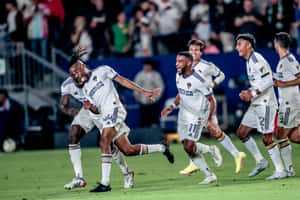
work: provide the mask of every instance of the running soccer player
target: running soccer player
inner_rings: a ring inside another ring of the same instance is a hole
[[[298,125],[297,116],[300,112],[300,95],[299,91],[300,79],[300,66],[298,62],[289,50],[291,40],[289,34],[284,32],[280,32],[275,35],[274,46],[280,58],[280,60],[277,66],[276,71],[274,85],[276,87],[278,87],[279,100],[278,125],[278,130],[277,137],[280,147],[281,154],[285,165],[285,168],[287,172],[287,176],[295,176],[295,172],[293,168],[292,161],[292,148],[289,143],[289,137],[291,141],[298,135],[297,128]]]
[[[224,74],[217,66],[210,62],[205,61],[201,57],[205,48],[205,44],[203,41],[194,39],[190,40],[188,44],[189,52],[193,57],[193,67],[195,71],[199,73],[205,78],[207,83],[210,88],[213,88],[224,80],[225,76]],[[219,128],[217,117],[215,112],[213,118],[213,123],[208,124],[208,130],[212,138],[216,138],[225,149],[235,158],[236,166],[236,173],[240,172],[245,155],[243,152],[239,152],[232,142],[230,138]],[[203,153],[210,152],[218,166],[220,166],[222,162],[222,158],[219,149],[215,146],[210,146],[200,143],[199,144],[200,148]],[[190,160],[190,164],[185,169],[180,171],[180,174],[188,175],[200,169],[191,162]]]
[[[126,117],[126,112],[124,107],[120,101],[118,94],[113,83],[113,80],[119,83],[123,86],[130,89],[140,92],[151,100],[153,101],[152,96],[157,95],[161,92],[159,88],[149,91],[144,89],[127,79],[119,75],[109,66],[101,66],[91,72],[84,63],[78,62],[70,66],[70,75],[74,81],[78,86],[82,87],[84,94],[87,99],[83,104],[84,108],[96,113],[101,112],[100,122],[103,126],[100,144],[102,151],[102,179],[100,184],[89,192],[105,192],[111,190],[109,177],[110,175],[112,155],[110,143],[114,143],[126,156],[141,155],[156,152],[162,152],[167,158],[170,163],[174,162],[173,154],[169,150],[167,143],[149,145],[143,144],[131,145],[126,135],[120,132],[126,125],[124,121]]]
[[[237,131],[237,135],[256,160],[256,166],[253,171],[249,175],[250,177],[255,176],[268,167],[268,162],[264,158],[258,148],[253,138],[249,136],[250,131],[255,128],[261,133],[263,142],[268,150],[270,156],[276,169],[273,175],[267,178],[267,180],[282,178],[287,177],[280,157],[280,153],[278,148],[272,137],[272,133],[274,129],[274,122],[277,106],[277,102],[273,86],[272,72],[269,65],[262,55],[254,51],[255,39],[252,34],[239,34],[236,39],[236,49],[240,56],[247,60],[246,64],[248,77],[251,86],[248,90],[243,90],[239,95],[242,100],[247,102],[252,101],[247,111],[244,115],[241,123]]]
[[[61,98],[60,107],[62,112],[70,116],[74,117],[70,130],[68,138],[70,159],[71,159],[75,174],[75,178],[69,183],[64,185],[64,189],[71,189],[79,187],[85,187],[87,183],[86,182],[83,175],[81,156],[80,139],[91,130],[92,130],[95,125],[101,133],[102,128],[102,124],[98,123],[101,116],[99,114],[95,114],[88,110],[81,108],[80,110],[71,106],[70,103],[71,96],[80,102],[84,102],[86,99],[81,88],[77,87],[71,77],[69,77],[62,83],[61,88]],[[114,146],[114,150],[112,154],[112,157],[119,166],[124,176],[124,188],[133,188],[133,179],[134,175],[133,171],[129,169],[123,153],[119,151],[117,147]],[[80,59],[76,53],[71,60],[70,65],[72,65]],[[124,126],[121,132],[128,134],[130,130],[127,126]]]
[[[176,75],[176,84],[180,99],[180,106],[178,116],[178,132],[180,139],[183,143],[184,149],[194,164],[202,171],[203,171],[206,177],[200,184],[207,184],[216,181],[217,177],[209,168],[202,153],[201,146],[204,145],[197,142],[201,136],[202,128],[208,124],[213,123],[213,116],[215,112],[216,105],[211,88],[207,85],[206,81],[201,74],[193,69],[193,56],[188,52],[181,52],[177,54],[176,61],[177,74]],[[162,118],[165,119],[169,113],[173,112],[173,106],[164,108],[161,113]]]

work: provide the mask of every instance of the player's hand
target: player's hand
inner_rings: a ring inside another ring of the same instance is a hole
[[[89,100],[85,100],[83,103],[83,105],[84,109],[85,109],[89,110],[92,106],[92,105]]]
[[[278,80],[274,80],[274,86],[277,87],[284,87],[284,85],[283,81]]]
[[[253,97],[251,93],[251,90],[249,89],[247,90],[243,90],[239,95],[242,100],[248,102],[249,100],[250,102]]]
[[[153,96],[155,96],[160,95],[161,91],[161,88],[157,88],[155,89],[154,89],[150,91],[145,90],[143,93],[143,95],[144,95],[150,98]]]
[[[161,117],[163,120],[166,119],[167,116],[173,111],[173,107],[170,106],[165,108],[161,111]]]

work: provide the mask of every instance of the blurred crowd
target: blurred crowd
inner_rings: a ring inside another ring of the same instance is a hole
[[[256,38],[258,48],[271,48],[273,44],[273,37],[276,32],[284,31],[290,33],[294,39],[294,47],[300,47],[300,39],[298,35],[300,24],[300,0],[89,0],[85,1],[51,0],[5,0],[1,6],[0,27],[1,39],[12,41],[24,41],[27,47],[44,57],[47,57],[49,47],[54,46],[61,49],[69,54],[79,45],[87,49],[88,53],[85,59],[93,58],[133,56],[140,57],[173,53],[185,49],[187,41],[192,38],[196,38],[206,41],[205,53],[229,52],[234,50],[234,36],[239,33],[252,33]]]

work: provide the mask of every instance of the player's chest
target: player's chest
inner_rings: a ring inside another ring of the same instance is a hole
[[[193,95],[197,92],[196,87],[197,87],[194,81],[192,80],[194,79],[185,79],[183,78],[177,81],[177,86],[179,94],[187,96],[195,96]]]

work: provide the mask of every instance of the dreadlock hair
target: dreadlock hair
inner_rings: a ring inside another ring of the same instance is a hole
[[[78,62],[84,63],[84,64],[86,63],[82,60],[82,56],[88,53],[84,48],[78,47],[76,51],[73,53],[70,61],[68,67],[69,68],[73,65]]]

